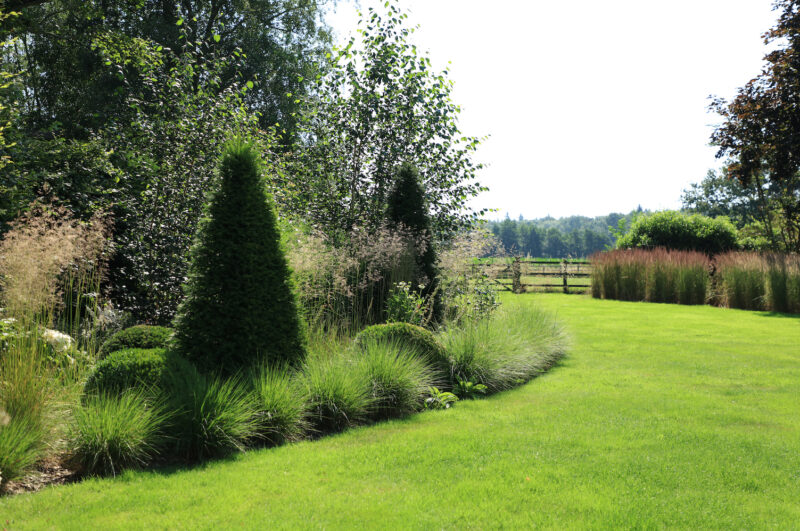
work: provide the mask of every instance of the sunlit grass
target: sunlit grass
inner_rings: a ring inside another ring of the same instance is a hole
[[[7,528],[221,527],[320,528],[533,528],[794,528],[800,520],[800,402],[800,318],[711,307],[619,302],[576,296],[530,294],[504,297],[506,308],[538,302],[566,324],[575,344],[560,365],[527,385],[480,400],[458,402],[454,408],[383,423],[315,441],[262,450],[188,470],[127,471],[116,479],[96,480],[0,500],[0,513]]]

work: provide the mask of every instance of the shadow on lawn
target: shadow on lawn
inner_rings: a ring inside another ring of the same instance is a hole
[[[796,319],[800,319],[800,314],[787,313],[775,312],[759,312],[757,315],[761,317],[774,318]]]

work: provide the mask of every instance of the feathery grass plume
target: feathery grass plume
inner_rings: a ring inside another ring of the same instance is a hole
[[[485,385],[490,392],[502,391],[524,383],[547,370],[565,354],[569,341],[563,326],[551,314],[534,307],[529,306],[512,310],[500,310],[492,318],[467,327],[449,327],[443,333],[442,341],[451,360],[450,387],[455,387],[459,381]]]
[[[652,250],[638,249],[617,250],[593,254],[592,259],[592,297],[622,300],[692,304],[704,304],[707,298],[709,282],[708,272],[711,264],[709,258],[703,253],[692,251],[677,251],[658,248]]]
[[[414,241],[413,237],[400,229],[383,227],[371,232],[356,227],[340,242],[333,242],[321,235],[306,232],[296,227],[287,239],[288,257],[294,272],[301,302],[312,328],[335,329],[350,333],[382,319],[387,288],[397,282],[407,280],[413,276],[415,265],[410,245]]]
[[[0,242],[0,290],[5,313],[26,325],[33,322],[49,328],[57,318],[61,328],[74,337],[86,315],[85,310],[87,304],[96,304],[108,245],[107,235],[110,222],[99,212],[87,224],[76,220],[63,208],[34,203],[27,214],[16,220]]]
[[[298,304],[293,290],[290,270],[283,252],[274,206],[265,189],[258,156],[251,145],[240,141],[233,141],[227,145],[220,164],[220,185],[212,195],[205,216],[200,222],[191,255],[185,300],[180,305],[175,323],[174,348],[204,370],[231,374],[253,366],[258,362],[300,364],[305,355],[306,337],[305,324],[298,313]]]
[[[150,396],[141,391],[128,390],[120,395],[101,394],[88,397],[84,405],[74,411],[74,425],[70,440],[70,447],[74,461],[90,474],[115,475],[125,468],[136,468],[147,465],[158,453],[164,442],[164,429],[169,416],[162,404],[153,402]]]
[[[416,349],[399,341],[382,341],[371,339],[354,346],[359,368],[365,375],[373,402],[370,416],[376,420],[401,417],[423,409],[428,390],[436,383],[436,376],[434,371]]]
[[[296,380],[292,369],[288,367],[271,367],[265,364],[251,372],[250,380],[258,410],[257,431],[258,437],[264,440],[267,444],[276,445],[301,439],[308,428],[306,398],[301,387]]]
[[[487,256],[501,257],[505,255],[502,245],[495,235],[485,229],[477,229],[459,234],[440,253],[440,270],[442,274],[442,297],[445,319],[450,322],[459,322],[476,321],[491,315],[500,305],[492,280],[498,278],[500,272],[506,267],[500,260],[478,265],[477,259]]]
[[[199,460],[244,451],[249,443],[257,436],[259,428],[259,409],[256,399],[239,376],[224,378],[204,374],[189,365],[179,371],[167,371],[164,388],[167,406],[174,413],[167,426],[173,438],[168,442],[179,456]]]

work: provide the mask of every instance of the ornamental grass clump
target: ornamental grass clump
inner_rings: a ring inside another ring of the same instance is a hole
[[[41,419],[35,414],[20,412],[13,416],[0,409],[0,492],[7,482],[19,478],[31,469],[42,456],[48,439],[48,433]]]
[[[402,345],[407,349],[412,350],[428,364],[434,372],[437,380],[444,380],[449,373],[450,366],[447,352],[434,333],[422,327],[407,323],[395,322],[367,327],[355,337],[354,342],[356,346],[363,346],[373,343],[387,343],[397,345]]]
[[[315,353],[311,352],[302,370],[301,380],[308,405],[310,428],[317,434],[338,432],[350,427],[365,423],[369,418],[373,410],[374,400],[370,392],[370,382],[353,357],[346,352],[329,353]]]
[[[525,307],[498,311],[491,319],[482,321],[473,326],[448,328],[443,334],[442,341],[450,358],[450,388],[456,388],[461,381],[485,385],[490,393],[512,388],[526,382],[547,370],[565,354],[569,341],[563,327],[549,314],[535,307]]]
[[[402,417],[423,409],[428,390],[436,383],[435,371],[426,363],[425,358],[415,348],[399,341],[386,341],[366,340],[355,346],[358,363],[358,369],[362,371],[369,386],[369,393],[372,399],[370,417],[376,420]]]
[[[173,414],[168,427],[171,438],[169,442],[172,450],[176,455],[191,460],[201,460],[243,451],[258,435],[258,424],[259,408],[255,398],[244,380],[238,376],[226,378],[204,374],[190,366],[184,370],[167,372],[164,385],[164,394],[167,406]]]
[[[290,269],[284,256],[272,201],[266,193],[258,156],[250,145],[235,140],[226,147],[219,170],[221,183],[211,198],[205,216],[201,221],[191,253],[186,295],[176,317],[174,343],[176,350],[204,371],[230,374],[252,367],[261,361],[273,364],[300,365],[305,355],[306,336],[292,285]]]
[[[383,226],[369,231],[356,226],[338,240],[319,234],[307,233],[296,227],[287,239],[288,257],[295,276],[300,300],[311,327],[350,334],[367,325],[383,320],[388,290],[397,282],[406,281],[414,276],[415,264],[412,244],[414,239],[407,231]]]
[[[259,438],[269,445],[277,445],[301,439],[308,429],[306,396],[292,369],[285,367],[271,367],[266,364],[251,372],[250,381],[255,402],[258,410],[256,431]]]
[[[153,401],[149,395],[137,390],[130,390],[119,395],[101,394],[88,397],[83,405],[74,411],[74,425],[70,440],[70,447],[74,462],[89,474],[96,475],[115,475],[125,468],[136,468],[148,465],[158,454],[165,440],[164,428],[170,416],[161,404]]]

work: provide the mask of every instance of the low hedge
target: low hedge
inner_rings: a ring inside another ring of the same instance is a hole
[[[153,349],[166,348],[167,342],[173,333],[173,329],[159,326],[141,325],[136,325],[116,333],[103,343],[98,352],[98,358],[102,360],[112,353],[118,351],[129,349]]]
[[[113,352],[98,364],[90,375],[84,387],[84,394],[119,394],[128,389],[135,388],[141,388],[151,390],[161,390],[168,370],[182,372],[190,365],[188,361],[176,354],[161,348],[154,349],[127,349]]]

